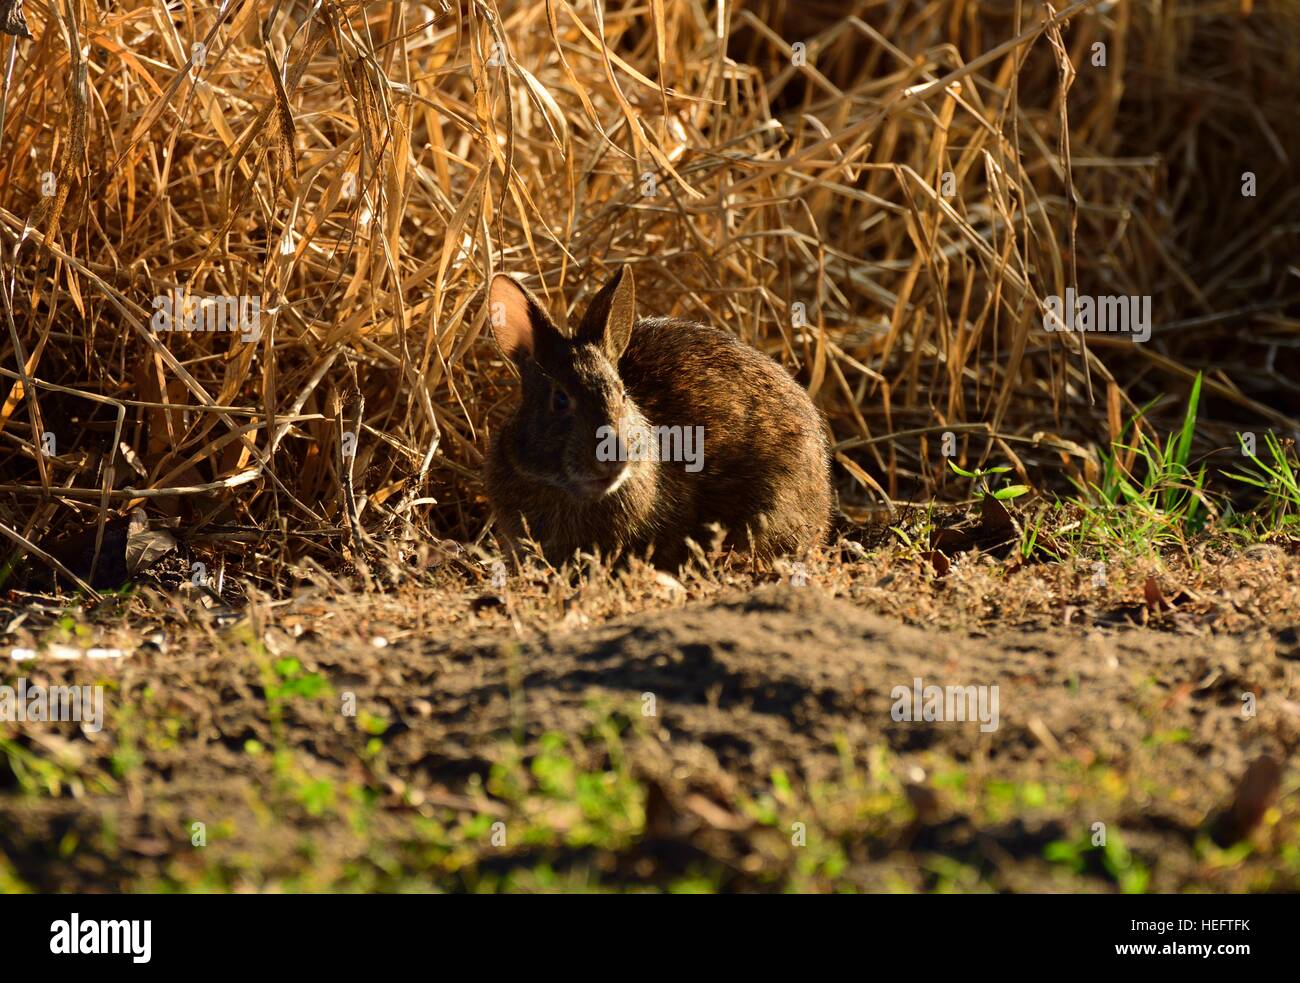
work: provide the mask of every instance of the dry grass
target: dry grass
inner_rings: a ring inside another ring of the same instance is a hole
[[[1294,432],[1300,187],[1293,155],[1300,144],[1300,14],[1289,0],[1083,0],[1069,4],[770,0],[720,6],[699,0],[581,3],[226,1],[209,5],[145,0],[26,0],[31,39],[0,34],[5,76],[0,134],[0,531],[22,551],[64,527],[103,524],[133,504],[247,560],[288,555],[332,559],[359,539],[483,538],[486,513],[475,472],[512,379],[483,331],[482,284],[498,268],[529,275],[564,321],[618,263],[632,263],[648,311],[719,320],[794,370],[828,415],[836,440],[837,481],[846,509],[943,491],[937,434],[952,429],[966,464],[996,456],[1037,487],[1090,472],[1095,450],[1136,406],[1163,392],[1181,397],[1196,369],[1207,369],[1204,448],[1228,443],[1231,428]],[[1150,344],[1043,332],[1042,299],[1077,284],[1081,292],[1152,295],[1156,327]],[[150,331],[155,298],[177,291],[260,300],[260,336]],[[1242,172],[1256,174],[1257,196],[1242,196]],[[1106,44],[1106,66],[1092,65],[1094,43]],[[354,459],[342,450],[360,424]]]

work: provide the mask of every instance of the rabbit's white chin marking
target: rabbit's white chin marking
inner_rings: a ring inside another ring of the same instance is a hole
[[[633,467],[626,463],[616,479],[604,490],[603,495],[610,495],[616,492],[630,477],[633,471]]]
[[[572,495],[582,501],[597,501],[605,498],[616,492],[633,474],[633,467],[625,462],[617,476],[612,479],[601,477],[595,478],[567,479],[561,486]]]

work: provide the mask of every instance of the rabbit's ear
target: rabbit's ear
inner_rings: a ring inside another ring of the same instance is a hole
[[[492,279],[488,296],[489,321],[493,335],[503,353],[517,364],[528,358],[544,361],[562,338],[545,312],[530,292],[510,276],[499,272]]]
[[[628,344],[635,319],[635,290],[634,279],[630,267],[624,265],[607,284],[593,298],[575,334],[577,340],[597,345],[603,349],[611,361],[617,364]]]

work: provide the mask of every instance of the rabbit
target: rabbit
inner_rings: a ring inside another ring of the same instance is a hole
[[[495,274],[488,290],[491,329],[500,351],[519,369],[522,399],[492,439],[485,467],[485,484],[496,526],[513,560],[523,538],[536,540],[549,564],[558,565],[581,551],[610,556],[646,555],[659,569],[679,569],[690,557],[688,538],[706,548],[716,540],[715,524],[726,532],[722,545],[764,560],[787,554],[803,555],[823,542],[831,517],[830,463],[825,426],[807,393],[779,364],[721,329],[667,317],[636,317],[634,275],[625,265],[595,295],[571,339],[563,336],[536,298],[510,275]]]

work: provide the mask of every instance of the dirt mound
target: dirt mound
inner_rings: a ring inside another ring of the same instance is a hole
[[[650,789],[644,838],[629,848],[638,857],[657,827],[655,802],[694,802],[714,827],[745,829],[738,803],[760,801],[779,783],[812,790],[861,765],[901,777],[916,818],[904,836],[895,831],[877,843],[861,832],[847,838],[858,886],[879,888],[922,849],[996,870],[996,886],[1045,889],[1054,883],[1042,850],[1102,822],[1124,829],[1128,844],[1152,867],[1152,888],[1174,889],[1195,869],[1194,839],[1251,760],[1267,754],[1282,760],[1298,732],[1295,675],[1270,638],[1184,637],[1145,630],[1029,632],[974,636],[903,626],[806,587],[770,586],[672,610],[547,631],[411,632],[380,647],[306,633],[275,647],[139,653],[116,668],[114,703],[139,709],[113,719],[90,746],[61,725],[26,725],[16,743],[79,758],[82,774],[102,763],[105,784],[39,801],[18,793],[17,771],[0,779],[0,848],[25,884],[42,889],[175,885],[203,863],[224,886],[261,886],[280,877],[300,888],[303,865],[346,868],[360,848],[330,807],[312,808],[336,787],[354,787],[374,808],[364,849],[407,842],[406,820],[432,806],[495,816],[491,777],[505,741],[525,760],[536,756],[546,734],[579,735],[591,729],[595,707],[625,716],[631,767]],[[961,687],[955,703],[944,689],[936,707],[944,717],[964,707],[966,720],[894,719],[919,685],[926,705],[926,687]],[[714,844],[707,853],[739,872],[750,844],[743,835]],[[188,837],[193,820],[224,832],[199,861]],[[41,662],[27,675],[71,683],[84,668]],[[1013,797],[1037,788],[1012,818],[989,803],[988,788]]]
[[[1242,715],[1242,694],[1285,696],[1292,687],[1266,638],[1251,644],[1224,638],[1190,638],[1131,630],[1112,633],[1037,632],[971,637],[902,626],[811,590],[773,586],[745,595],[578,632],[560,631],[518,645],[525,721],[549,727],[565,707],[578,708],[593,691],[627,699],[653,695],[658,717],[674,736],[700,742],[714,751],[727,771],[764,780],[776,766],[814,782],[837,769],[836,738],[860,748],[883,742],[898,753],[939,747],[960,760],[978,756],[1027,758],[1052,737],[1067,751],[1079,741],[1092,741],[1094,752],[1109,757],[1131,753],[1150,734],[1149,708],[1164,707],[1166,728],[1187,727],[1187,768],[1232,773],[1267,739],[1263,728]],[[506,676],[513,642],[481,639],[470,646],[436,641],[419,652],[471,670],[433,673],[434,719],[475,720],[484,734],[509,725]],[[998,727],[983,731],[978,722],[894,721],[895,687],[913,690],[916,678],[925,686],[999,687]]]

